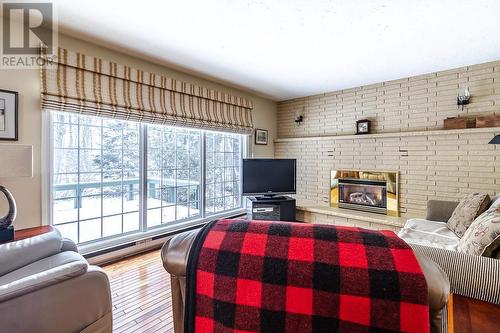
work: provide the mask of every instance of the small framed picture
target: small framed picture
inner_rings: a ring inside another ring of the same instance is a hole
[[[1,90],[0,88],[0,140],[5,140],[18,141],[18,93],[13,91]]]
[[[370,132],[370,122],[368,119],[364,119],[362,120],[358,120],[356,123],[356,134],[369,134]]]
[[[255,132],[255,144],[258,145],[267,145],[268,143],[268,130],[260,129],[256,129]]]

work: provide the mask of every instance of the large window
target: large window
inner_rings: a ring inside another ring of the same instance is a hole
[[[220,133],[206,133],[206,190],[205,195],[207,212],[211,214],[236,208],[241,206],[240,176],[241,160],[241,136],[232,134]]]
[[[201,188],[201,156],[202,152],[201,148],[202,132],[198,130],[181,129],[163,126],[148,126],[147,131],[148,162],[147,177],[147,191],[148,195],[147,216],[147,223],[148,227],[201,216],[200,210],[201,206],[200,198]]]
[[[64,235],[81,244],[136,233],[145,232],[175,224],[197,220],[217,214],[234,211],[242,207],[240,172],[243,149],[243,136],[239,135],[145,124],[65,113],[51,113],[52,182],[51,187],[51,221]]]

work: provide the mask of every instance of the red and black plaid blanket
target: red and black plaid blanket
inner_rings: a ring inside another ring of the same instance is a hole
[[[190,253],[187,271],[187,294],[185,324],[185,332],[274,332],[429,332],[429,311],[427,301],[427,285],[419,264],[409,246],[390,231],[376,231],[359,228],[297,223],[235,220],[220,220],[209,224],[200,232]]]

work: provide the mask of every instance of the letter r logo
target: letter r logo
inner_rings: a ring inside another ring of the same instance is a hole
[[[4,2],[2,5],[2,50],[4,55],[35,55],[39,53],[40,47],[43,44],[49,54],[53,53],[54,40],[53,35],[53,7],[52,3],[34,3],[12,2]]]

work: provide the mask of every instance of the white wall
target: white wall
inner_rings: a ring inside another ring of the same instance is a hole
[[[34,163],[34,178],[1,179],[1,184],[5,186],[13,193],[18,205],[18,216],[14,224],[15,229],[23,229],[49,223],[42,220],[42,178],[47,176],[41,171],[42,125],[42,113],[40,107],[40,74],[38,70],[0,70],[0,89],[12,90],[19,92],[19,141],[11,144],[26,144],[33,145]],[[130,56],[64,35],[59,35],[59,46],[76,52],[80,52],[108,60],[164,75],[196,84],[252,99],[254,103],[254,123],[256,127],[269,130],[269,144],[265,146],[253,146],[253,153],[255,157],[274,157],[274,146],[273,142],[276,137],[277,129],[277,115],[275,102],[249,93],[203,79]],[[0,197],[0,213],[6,212],[6,200]]]

